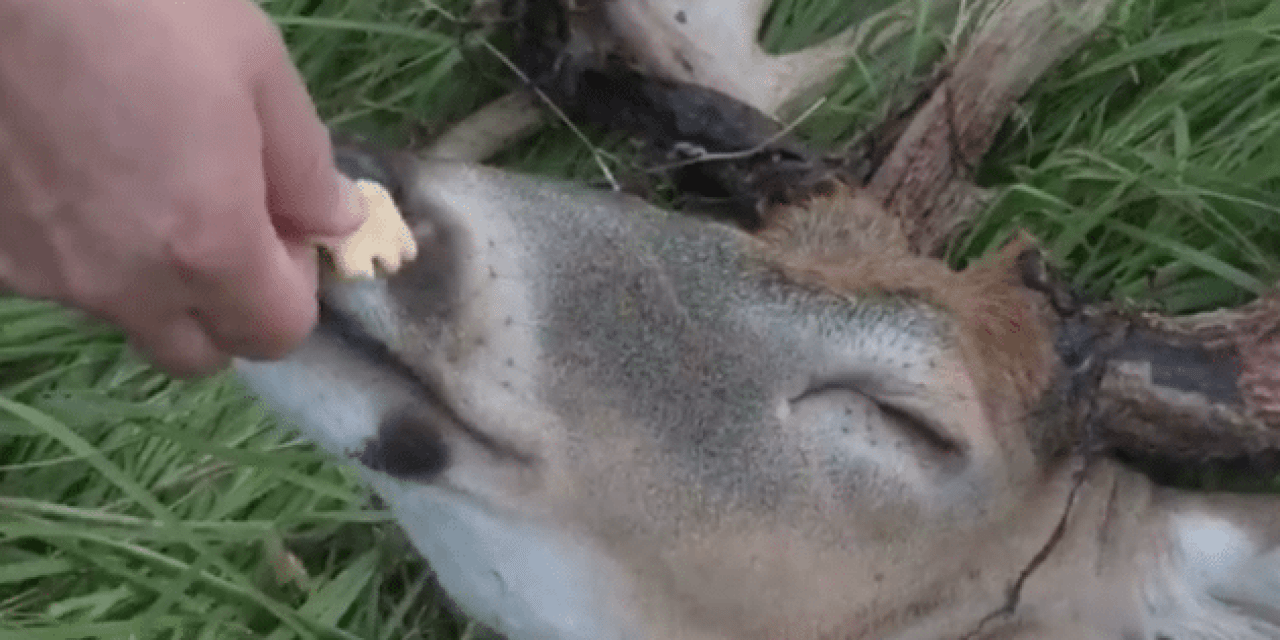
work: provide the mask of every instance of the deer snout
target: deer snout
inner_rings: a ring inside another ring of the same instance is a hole
[[[363,255],[353,257],[365,268],[354,278],[351,266],[342,264],[344,257],[330,252],[332,259],[322,273],[320,297],[331,313],[321,318],[354,320],[356,324],[372,323],[375,337],[390,339],[389,319],[372,312],[391,303],[378,297],[395,298],[401,321],[447,319],[456,309],[462,255],[475,250],[466,246],[464,226],[456,215],[450,215],[448,206],[434,198],[426,164],[414,156],[352,141],[336,141],[334,149],[335,164],[345,176],[358,185],[376,185],[374,190],[391,199],[379,212],[396,219],[381,221],[394,237],[369,239],[389,245],[366,250],[399,255],[403,259],[369,265]],[[381,268],[377,278],[372,278],[374,265]],[[401,237],[407,227],[409,237]]]

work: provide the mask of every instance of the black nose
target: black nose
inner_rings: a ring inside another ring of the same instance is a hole
[[[443,429],[458,428],[451,413],[428,403],[421,403],[412,410],[387,415],[380,424],[377,437],[367,442],[364,450],[358,454],[357,460],[372,470],[381,472],[402,480],[429,482],[445,470],[450,461],[450,450],[443,436]]]

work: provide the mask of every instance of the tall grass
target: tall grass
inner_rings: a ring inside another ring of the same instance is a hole
[[[1029,229],[1046,240],[1054,256],[1065,263],[1078,286],[1098,296],[1113,296],[1179,313],[1237,304],[1262,292],[1280,278],[1280,61],[1280,3],[1260,0],[1186,3],[1173,0],[1144,0],[1123,4],[1094,42],[1033,92],[999,148],[987,160],[983,179],[1002,188],[1002,196],[980,221],[958,253],[968,256],[983,252],[1015,226]]]
[[[282,431],[225,376],[190,384],[171,381],[132,357],[113,331],[86,325],[52,304],[0,298],[0,640],[74,638],[478,638],[470,623],[449,613],[423,565],[366,491],[307,444]],[[1280,147],[1280,3],[1257,0],[1117,0],[1117,9],[1097,39],[1034,91],[982,169],[981,180],[999,195],[952,256],[958,264],[996,244],[1015,227],[1029,228],[1045,240],[1084,288],[1182,312],[1243,301],[1280,276]],[[427,137],[517,83],[503,65],[479,47],[466,23],[468,0],[262,0],[281,26],[325,118],[334,126],[408,144]],[[820,144],[838,145],[875,122],[946,54],[955,34],[944,22],[919,21],[901,46],[852,62],[801,133]],[[777,0],[760,37],[771,51],[795,50],[856,19],[845,0]],[[589,149],[561,126],[504,154],[503,163],[521,170],[596,180],[601,176]],[[620,168],[628,162],[622,141],[587,131]]]

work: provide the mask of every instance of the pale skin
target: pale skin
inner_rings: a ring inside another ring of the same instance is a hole
[[[287,354],[312,330],[317,317],[317,243],[351,235],[363,217],[349,204],[351,186],[334,169],[328,135],[276,29],[260,9],[246,0],[0,0],[0,287],[25,296],[59,301],[122,328],[139,351],[168,372],[189,377],[219,371],[232,356],[270,360]]]

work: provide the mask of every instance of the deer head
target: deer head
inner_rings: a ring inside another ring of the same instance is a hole
[[[345,146],[337,154],[344,172],[388,187],[420,245],[419,259],[385,280],[325,283],[320,328],[284,362],[237,364],[248,386],[334,455],[352,462],[387,504],[462,609],[511,638],[1268,638],[1280,636],[1280,512],[1274,499],[1185,493],[1158,487],[1120,464],[1080,454],[1072,395],[1077,373],[1054,346],[1065,330],[1048,297],[1026,284],[1035,249],[1024,239],[960,273],[913,250],[907,228],[864,191],[830,181],[795,203],[774,207],[759,233],[660,210],[635,198],[468,164]]]

